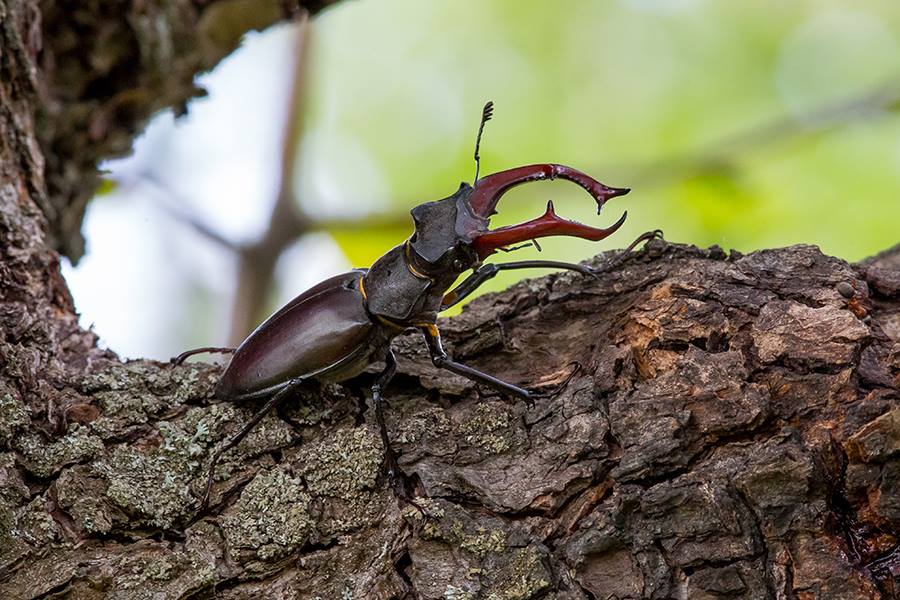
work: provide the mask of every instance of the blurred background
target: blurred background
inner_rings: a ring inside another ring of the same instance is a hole
[[[492,227],[538,217],[551,197],[561,216],[607,227],[627,208],[630,219],[615,236],[599,244],[566,238],[542,241],[543,257],[578,261],[610,248],[623,247],[642,231],[661,227],[668,240],[744,251],[800,243],[818,244],[825,252],[854,262],[900,241],[900,5],[894,0],[717,2],[713,0],[565,0],[551,4],[513,0],[467,1],[360,0],[340,3],[308,23],[293,23],[246,37],[243,47],[198,81],[209,96],[191,103],[187,116],[160,113],[136,143],[132,157],[108,162],[106,183],[90,205],[85,225],[89,251],[77,266],[64,265],[84,326],[94,328],[104,345],[127,357],[167,358],[193,346],[235,344],[274,309],[319,280],[337,272],[368,265],[411,233],[410,207],[445,197],[474,176],[473,145],[483,103],[493,99],[496,110],[482,141],[482,175],[537,161],[573,165],[610,185],[632,187],[631,195],[611,201],[599,218],[584,191],[568,182],[535,183],[506,195]],[[501,289],[520,277],[543,275],[543,271],[518,271],[492,281],[482,289]],[[516,259],[538,256],[531,247],[516,252]]]

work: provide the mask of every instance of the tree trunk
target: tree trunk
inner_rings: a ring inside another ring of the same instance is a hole
[[[474,302],[460,316],[440,324],[455,357],[489,373],[544,392],[533,408],[508,400],[431,367],[420,338],[398,339],[399,373],[387,391],[389,427],[404,470],[419,495],[415,507],[398,503],[383,480],[381,446],[367,407],[372,373],[340,385],[310,385],[281,415],[272,415],[219,465],[210,510],[197,514],[208,457],[217,444],[249,419],[257,405],[225,405],[210,398],[219,368],[201,364],[174,367],[150,361],[121,362],[79,327],[52,245],[77,249],[77,224],[96,157],[124,149],[152,109],[186,99],[190,75],[218,59],[192,60],[192,43],[165,45],[174,80],[149,77],[161,69],[148,34],[177,30],[140,26],[144,18],[171,19],[192,32],[214,8],[241,2],[183,3],[167,12],[151,3],[122,5],[129,13],[94,22],[90,15],[44,6],[43,51],[39,9],[32,0],[0,0],[0,523],[0,598],[496,598],[500,599],[717,598],[900,598],[900,406],[900,247],[853,267],[806,245],[741,255],[657,243],[597,281],[566,273],[532,280]],[[132,102],[106,129],[81,127]],[[170,80],[169,94],[140,94]]]

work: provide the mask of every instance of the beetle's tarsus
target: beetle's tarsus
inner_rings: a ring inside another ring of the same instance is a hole
[[[639,236],[627,247],[618,253],[603,266],[594,268],[588,267],[595,278],[599,279],[600,275],[617,267],[623,263],[633,252],[638,245],[643,242],[649,243],[654,240],[664,240],[663,231],[657,228],[656,230],[648,231]]]
[[[577,361],[573,361],[567,365],[573,367],[570,373],[560,382],[549,389],[541,390],[529,390],[529,392],[533,398],[551,398],[556,396],[564,390],[574,376],[580,372],[583,366]]]
[[[527,410],[532,410],[535,406],[535,400],[539,397],[535,393],[531,391],[527,391],[527,396],[523,398]]]

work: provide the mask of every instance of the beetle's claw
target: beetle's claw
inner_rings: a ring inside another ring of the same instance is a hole
[[[526,410],[531,410],[535,408],[535,399],[541,397],[538,393],[529,390],[527,396],[523,399],[526,405]]]
[[[584,274],[592,277],[597,281],[601,280],[601,276],[602,270],[592,267],[587,267],[585,271],[583,271]]]
[[[543,399],[555,397],[562,392],[569,383],[582,369],[582,365],[578,361],[574,361],[568,364],[571,370],[563,379],[554,385],[537,390],[528,390],[529,398],[536,399],[538,398]],[[533,407],[533,399],[531,405]]]
[[[410,492],[408,488],[405,475],[398,470],[388,467],[387,472],[388,483],[395,497],[402,502],[413,507],[424,517],[428,516],[425,510],[416,500],[417,496]]]
[[[530,398],[531,398],[527,403],[529,409],[533,409],[535,406],[535,400],[540,399],[552,399],[562,392],[571,376],[566,381],[546,389],[538,390],[529,390]]]
[[[550,395],[547,391],[529,390],[529,397],[525,399],[526,407],[529,411],[535,408],[536,404],[535,400],[540,399],[545,399],[550,397]]]

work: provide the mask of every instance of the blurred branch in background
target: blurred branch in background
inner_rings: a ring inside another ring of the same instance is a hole
[[[627,179],[646,185],[659,185],[675,179],[730,167],[742,156],[759,149],[797,137],[813,135],[834,129],[855,121],[881,117],[888,111],[894,111],[900,108],[900,82],[892,79],[860,95],[835,103],[826,105],[799,116],[784,115],[724,138],[698,151],[664,159],[637,166],[624,166],[615,171],[623,173]]]
[[[281,170],[276,201],[271,213],[266,231],[256,242],[240,248],[238,260],[237,281],[228,338],[230,344],[236,344],[243,340],[255,325],[257,319],[264,309],[267,295],[272,283],[275,267],[279,257],[292,242],[309,231],[309,220],[302,212],[295,193],[294,178],[303,127],[301,116],[303,112],[304,92],[309,65],[310,23],[308,18],[304,18],[296,39],[296,66],[292,71],[294,77],[285,114],[285,124],[281,147]]]
[[[276,279],[275,272],[279,259],[292,244],[309,233],[340,229],[349,232],[364,232],[375,227],[387,227],[405,224],[408,220],[405,214],[386,214],[357,219],[313,217],[305,213],[297,196],[296,175],[303,132],[304,99],[308,72],[311,24],[308,18],[303,17],[295,41],[295,66],[291,70],[293,80],[287,100],[280,156],[280,173],[276,198],[264,232],[255,241],[247,243],[237,242],[224,235],[188,208],[192,204],[178,192],[158,172],[143,170],[125,187],[134,188],[141,184],[149,184],[156,189],[160,198],[156,205],[178,222],[188,226],[202,237],[235,255],[237,266],[227,343],[233,345],[241,342],[267,313],[268,301]]]

